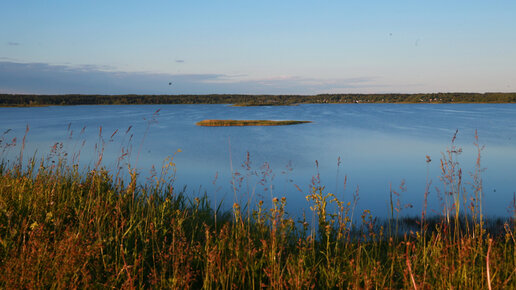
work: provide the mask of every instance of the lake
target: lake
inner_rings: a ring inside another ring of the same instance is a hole
[[[509,216],[516,185],[516,104],[306,104],[296,106],[233,107],[228,105],[147,105],[71,106],[20,108],[0,108],[0,129],[10,131],[2,136],[4,145],[16,136],[18,145],[1,153],[4,159],[14,160],[19,153],[26,126],[30,126],[23,157],[48,155],[55,142],[63,142],[63,150],[72,159],[72,152],[81,152],[79,161],[82,166],[95,166],[95,144],[104,148],[103,165],[114,169],[122,152],[131,151],[121,163],[126,169],[126,160],[139,170],[141,183],[150,175],[153,164],[160,169],[166,156],[173,156],[176,167],[175,182],[177,190],[186,186],[187,194],[192,197],[207,193],[213,203],[229,206],[235,201],[262,200],[270,204],[272,197],[286,197],[290,214],[297,216],[309,208],[305,196],[318,175],[327,192],[335,193],[341,200],[352,201],[355,192],[359,199],[356,213],[369,208],[376,217],[390,215],[390,187],[397,190],[403,181],[406,189],[401,195],[402,215],[420,215],[426,184],[430,179],[429,210],[439,214],[442,209],[438,193],[443,195],[445,191],[441,179],[440,158],[451,145],[452,138],[458,129],[455,145],[463,150],[457,158],[463,173],[463,184],[468,194],[472,194],[470,173],[474,173],[477,151],[474,142],[477,129],[480,145],[485,145],[481,159],[485,214],[492,216]],[[262,127],[199,127],[194,124],[202,119],[245,119],[306,120],[314,123],[288,126]],[[433,161],[426,163],[426,154]],[[232,179],[231,171],[239,173]]]

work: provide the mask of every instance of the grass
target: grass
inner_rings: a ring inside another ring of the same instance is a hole
[[[401,207],[399,200],[403,186],[392,190],[392,215],[383,225],[367,210],[354,217],[358,191],[352,202],[345,202],[325,190],[316,177],[306,195],[314,218],[295,220],[286,213],[287,198],[271,197],[270,208],[262,201],[235,202],[230,210],[222,212],[205,197],[190,199],[174,186],[175,165],[172,158],[167,159],[160,172],[155,173],[147,182],[140,182],[136,171],[128,166],[129,177],[125,179],[101,166],[103,151],[99,150],[99,160],[93,169],[80,170],[78,164],[69,164],[65,158],[30,159],[27,165],[22,165],[24,141],[17,162],[0,162],[0,288],[7,288],[216,288],[263,288],[326,289],[343,288],[366,289],[374,288],[429,289],[457,288],[466,289],[516,289],[516,254],[513,217],[494,228],[481,212],[480,147],[472,194],[466,192],[456,157],[461,152],[453,145],[442,157],[442,181],[449,190],[444,203],[442,215],[427,217],[425,207],[420,216],[412,219],[400,216]],[[463,200],[468,207],[458,207]]]
[[[305,121],[287,120],[283,121],[265,120],[203,120],[196,123],[196,125],[201,126],[211,126],[209,127],[216,126],[273,126],[292,125],[308,123],[311,123],[311,121]]]

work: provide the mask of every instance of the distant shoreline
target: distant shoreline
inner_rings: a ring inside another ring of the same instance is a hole
[[[305,104],[380,103],[432,103],[436,104],[451,103],[516,103],[516,92],[512,93],[442,93],[420,94],[331,94],[309,95],[252,95],[230,94],[192,95],[86,95],[76,94],[54,95],[10,94],[0,94],[0,107],[26,107],[88,105],[119,105],[168,104],[230,104],[234,106],[277,106]]]

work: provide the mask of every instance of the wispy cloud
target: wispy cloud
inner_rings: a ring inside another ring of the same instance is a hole
[[[279,76],[263,78],[250,78],[244,75],[230,76],[226,74],[215,79],[209,79],[204,81],[207,83],[230,86],[249,90],[249,93],[297,94],[316,94],[330,92],[335,92],[337,87],[340,91],[338,92],[347,92],[351,90],[356,91],[367,88],[377,88],[382,85],[377,83],[377,77],[340,78],[324,79],[295,76]]]
[[[7,45],[10,46],[18,46],[21,44],[17,42],[7,42]]]
[[[87,94],[209,94],[216,93],[220,94],[229,93],[256,94],[315,94],[330,91],[335,88],[348,89],[370,88],[376,86],[375,78],[367,77],[340,79],[321,79],[290,76],[282,76],[258,79],[244,75],[208,74],[165,74],[130,72],[120,72],[109,66],[83,65],[78,66],[64,65],[53,65],[45,63],[22,63],[10,61],[0,61],[0,93],[19,93],[62,94],[74,93]]]
[[[179,59],[174,61],[177,63],[184,63],[185,61],[181,59]]]
[[[81,64],[83,65],[67,66],[66,66],[68,70],[73,70],[71,71],[77,70],[81,70],[86,72],[95,71],[114,71],[117,69],[113,66],[105,65],[99,65]]]

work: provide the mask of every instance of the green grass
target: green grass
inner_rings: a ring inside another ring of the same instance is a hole
[[[441,289],[445,288],[474,289],[516,289],[514,219],[506,221],[495,230],[483,216],[479,205],[474,203],[467,209],[456,206],[443,209],[443,215],[427,218],[425,213],[411,220],[397,215],[401,210],[397,202],[393,204],[392,216],[383,225],[367,210],[354,216],[355,202],[345,203],[316,182],[306,196],[312,211],[312,219],[295,220],[286,214],[287,198],[273,196],[269,208],[263,201],[234,203],[232,209],[223,212],[206,197],[189,199],[184,191],[174,188],[175,166],[171,157],[148,182],[140,182],[137,171],[128,168],[130,178],[124,181],[118,174],[98,166],[82,172],[77,164],[68,164],[64,158],[53,163],[51,159],[33,160],[26,166],[4,160],[0,163],[0,288],[137,288],[255,288],[323,289],[346,288]],[[452,147],[443,157],[443,177],[454,176],[459,172]],[[450,179],[446,185],[457,190],[451,200],[470,200],[465,191],[457,186],[458,179]],[[401,193],[392,190],[392,198],[397,199]],[[403,224],[412,227],[403,231]]]
[[[211,127],[218,126],[275,126],[292,125],[308,123],[311,123],[311,121],[303,121],[287,120],[283,121],[265,120],[203,120],[196,123],[196,125],[201,126],[207,126]]]

